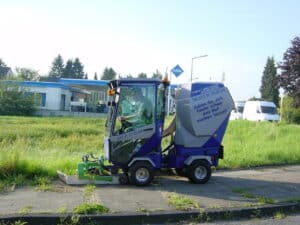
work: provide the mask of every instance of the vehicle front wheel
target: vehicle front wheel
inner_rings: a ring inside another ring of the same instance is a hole
[[[128,178],[127,174],[120,174],[119,177],[119,183],[125,185],[126,183],[127,185],[129,181]]]
[[[154,169],[152,165],[150,163],[146,162],[135,162],[129,169],[129,175],[130,181],[131,183],[136,185],[137,186],[145,186],[150,184],[154,177]]]
[[[192,164],[188,166],[187,171],[187,175],[190,181],[194,183],[200,184],[204,184],[205,183],[210,179],[211,175],[211,167],[209,163],[205,160],[197,160],[192,163]]]

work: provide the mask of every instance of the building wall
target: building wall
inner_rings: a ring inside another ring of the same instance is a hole
[[[63,89],[59,89],[61,90],[61,94],[64,94],[66,96],[65,99],[65,104],[64,109],[61,110],[69,110],[70,106],[71,97],[72,95],[71,91]]]
[[[69,90],[61,89],[63,88],[53,87],[36,87],[32,86],[30,87],[26,87],[26,88],[28,92],[45,94],[45,106],[40,106],[39,108],[43,109],[52,110],[69,110],[70,105],[71,93]],[[61,107],[61,95],[65,95],[65,105],[63,109]]]

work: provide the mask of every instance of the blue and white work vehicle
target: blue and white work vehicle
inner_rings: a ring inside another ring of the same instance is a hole
[[[107,121],[105,126],[104,157],[89,162],[88,156],[83,157],[83,161],[78,166],[78,179],[73,181],[66,176],[60,175],[65,182],[79,184],[87,180],[94,183],[129,183],[139,186],[149,185],[155,176],[155,171],[165,168],[170,169],[175,169],[178,174],[187,177],[192,183],[206,183],[211,175],[211,166],[218,166],[218,160],[223,158],[224,152],[222,141],[234,103],[228,89],[221,83],[208,82],[204,83],[199,82],[181,85],[177,88],[175,96],[176,106],[176,111],[172,136],[170,145],[166,148],[162,149],[162,140],[164,132],[166,94],[169,84],[167,80],[147,79],[122,79],[110,81],[108,92],[109,96]]]

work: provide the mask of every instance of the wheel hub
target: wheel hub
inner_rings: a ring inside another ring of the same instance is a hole
[[[139,168],[136,172],[136,179],[140,182],[144,182],[148,180],[150,175],[148,170],[145,168]]]
[[[206,168],[202,166],[198,166],[195,170],[194,174],[197,179],[203,179],[207,176],[207,172]]]

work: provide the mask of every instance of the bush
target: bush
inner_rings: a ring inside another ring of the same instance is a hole
[[[282,120],[287,123],[293,123],[300,124],[300,108],[294,108],[293,106],[293,102],[292,98],[287,96],[288,97],[284,97],[282,106],[281,115]]]
[[[34,99],[34,95],[31,94],[27,92],[24,88],[20,87],[17,83],[13,82],[0,82],[0,115],[32,115],[35,109]]]
[[[293,123],[300,124],[300,108],[296,108],[298,109],[292,109],[291,118],[291,122]]]

